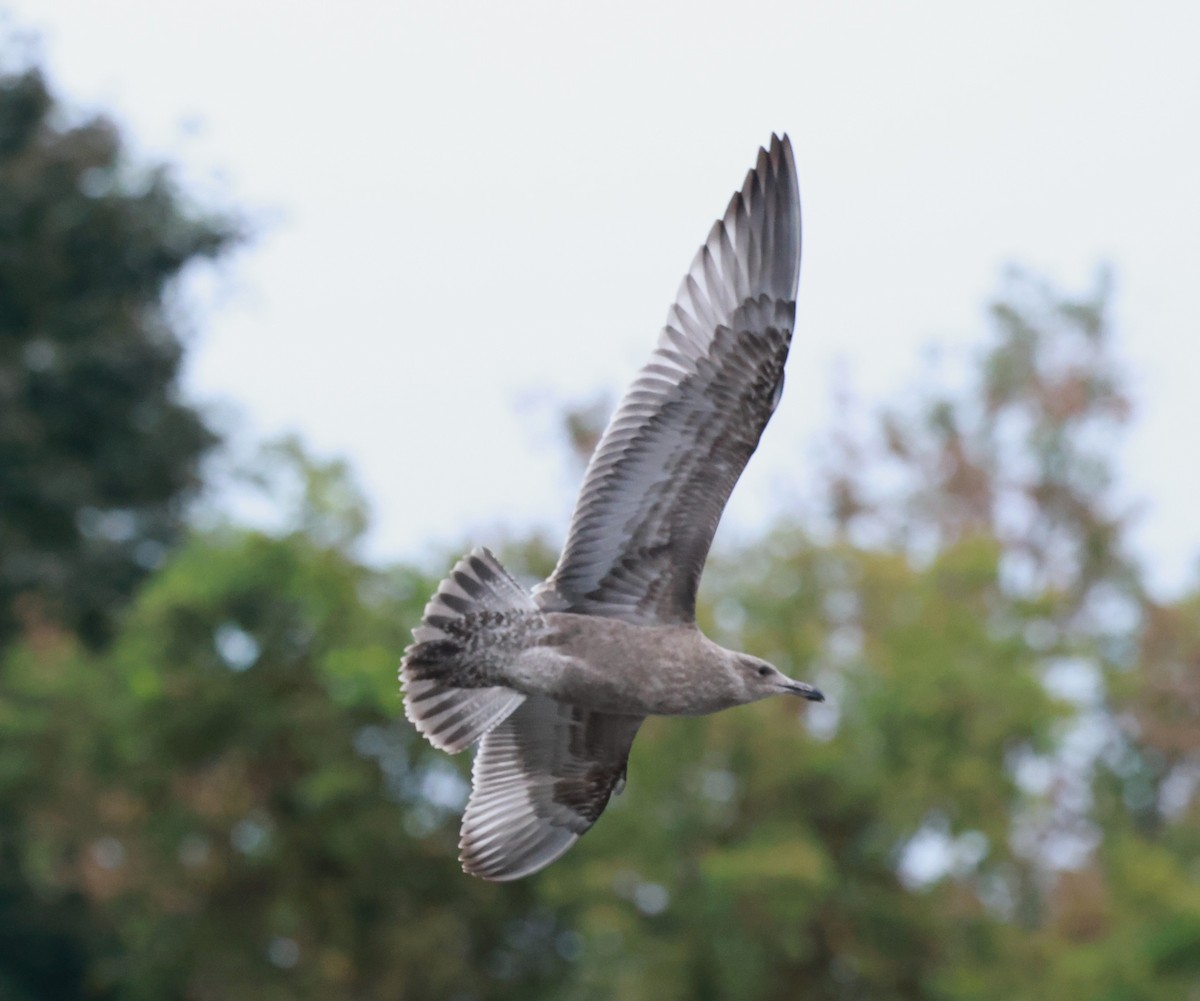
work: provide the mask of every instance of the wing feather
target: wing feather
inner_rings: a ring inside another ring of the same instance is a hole
[[[491,880],[508,881],[536,872],[558,858],[596,821],[624,776],[630,747],[643,718],[593,712],[542,696],[531,696],[511,715],[484,736],[472,767],[472,791],[463,820],[460,857],[465,871]]]
[[[543,608],[611,616],[642,624],[692,623],[699,578],[724,507],[779,399],[794,319],[800,252],[799,196],[790,141],[773,136],[769,151],[761,148],[754,168],[709,233],[682,282],[656,348],[619,405],[590,462],[559,564],[535,595]]]

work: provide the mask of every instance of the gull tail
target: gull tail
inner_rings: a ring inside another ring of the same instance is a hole
[[[477,548],[458,562],[425,607],[422,623],[413,630],[414,642],[407,648],[400,669],[406,716],[435,747],[453,753],[463,750],[509,716],[526,698],[505,684],[505,668],[542,630],[545,621],[531,597],[487,549]]]

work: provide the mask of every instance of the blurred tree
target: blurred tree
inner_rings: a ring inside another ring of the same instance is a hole
[[[844,442],[826,477],[832,530],[826,539],[787,522],[758,544],[718,554],[705,580],[704,627],[826,687],[830,703],[810,708],[779,700],[705,719],[649,720],[632,755],[628,787],[589,836],[546,872],[513,885],[490,885],[461,875],[453,856],[469,761],[433,752],[401,718],[395,664],[438,574],[372,570],[353,556],[366,510],[339,463],[312,463],[294,441],[273,447],[260,467],[272,496],[285,498],[289,524],[273,535],[228,526],[197,535],[141,592],[110,650],[98,656],[49,624],[29,631],[7,657],[0,703],[0,800],[11,807],[5,853],[27,887],[24,925],[0,903],[0,961],[0,996],[84,998],[653,998],[840,999],[1183,998],[1199,986],[1196,869],[1200,855],[1195,687],[1199,599],[1161,606],[1145,596],[1112,494],[1111,442],[1127,416],[1107,328],[1105,289],[1080,302],[1016,275],[993,311],[993,339],[974,386],[956,396],[924,390],[909,410],[887,413],[874,440]],[[509,546],[506,563],[542,575],[553,557],[538,539]],[[1065,372],[1086,389],[1082,404],[1062,405]]]
[[[113,698],[90,669],[70,672],[60,650],[81,641],[94,647],[110,636],[115,614],[182,532],[182,505],[198,484],[198,464],[215,440],[198,413],[177,400],[176,381],[181,349],[169,298],[171,283],[190,262],[224,253],[237,235],[229,221],[194,214],[162,169],[138,169],[129,162],[116,129],[102,118],[67,125],[69,117],[35,69],[0,74],[0,788],[0,998],[76,997],[87,982],[88,910],[78,893],[40,894],[28,864],[28,797],[43,781],[38,735],[78,730],[72,739],[85,742],[97,736],[95,712]],[[20,634],[43,674],[22,691],[22,657],[4,661],[1,653]]]
[[[533,885],[501,888],[463,877],[455,860],[458,819],[467,788],[460,769],[422,741],[403,718],[396,677],[398,657],[435,581],[412,570],[372,571],[348,556],[365,505],[336,464],[312,463],[292,442],[268,451],[266,482],[300,484],[290,522],[276,537],[228,527],[197,536],[143,589],[107,655],[90,655],[60,631],[31,634],[8,658],[0,728],[0,799],[21,808],[11,850],[36,899],[70,906],[75,926],[56,929],[83,964],[8,998],[217,999],[535,997],[562,976],[566,963],[554,946],[566,930],[537,899]]]
[[[130,164],[115,126],[100,117],[72,125],[36,70],[0,74],[0,646],[12,639],[24,619],[60,622],[91,647],[106,640],[114,614],[129,598],[135,585],[159,563],[182,529],[183,504],[198,485],[198,465],[215,438],[198,413],[177,398],[176,383],[182,349],[169,298],[170,285],[191,262],[224,254],[237,236],[231,221],[194,212],[173,185],[165,169],[139,168]]]

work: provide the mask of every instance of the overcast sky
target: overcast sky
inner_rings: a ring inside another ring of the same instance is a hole
[[[914,381],[929,342],[964,350],[983,342],[983,307],[1008,261],[1022,264],[1082,293],[1103,261],[1115,266],[1120,344],[1141,409],[1122,458],[1133,496],[1147,501],[1136,539],[1164,587],[1186,579],[1200,549],[1198,430],[1196,381],[1200,366],[1200,7],[1189,3],[1025,2],[830,3],[476,2],[324,3],[23,0],[8,3],[12,25],[37,29],[52,82],[78,107],[113,113],[143,155],[175,160],[192,191],[249,211],[260,234],[216,287],[195,290],[202,309],[186,379],[192,397],[221,407],[243,441],[296,429],[320,454],[348,456],[374,504],[373,555],[404,557],[467,541],[487,543],[501,525],[563,531],[576,488],[556,441],[554,414],[561,403],[619,390],[646,356],[692,253],[773,130],[791,133],[801,179],[806,235],[797,324],[784,401],[734,500],[733,527],[750,531],[803,490],[802,477],[829,417],[834,371],[841,365],[864,400],[882,403]]]

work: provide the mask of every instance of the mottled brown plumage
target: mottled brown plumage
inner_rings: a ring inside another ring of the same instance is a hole
[[[712,644],[695,626],[695,600],[700,576],[722,511],[780,397],[794,318],[800,249],[799,197],[790,142],[774,137],[691,263],[653,354],[625,395],[590,461],[561,557],[552,575],[529,595],[484,548],[461,559],[430,601],[401,666],[407,716],[434,745],[454,753],[480,739],[462,831],[461,858],[465,871],[490,879],[516,879],[552,863],[593,824],[623,781],[631,742],[646,715],[698,715],[786,692],[820,700],[814,687],[788,679],[768,663]]]

